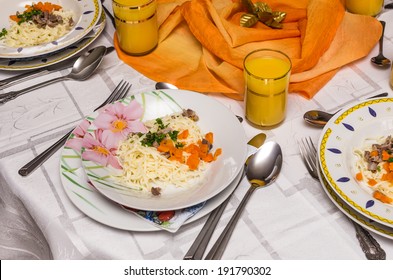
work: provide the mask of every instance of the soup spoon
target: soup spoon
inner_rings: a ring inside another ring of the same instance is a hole
[[[269,185],[275,181],[279,174],[281,169],[283,158],[281,147],[275,141],[269,141],[262,145],[256,153],[250,158],[246,171],[246,176],[251,185],[239,205],[226,227],[208,254],[205,259],[220,259],[230,238],[236,224],[242,213],[245,206],[252,194],[255,190]]]
[[[86,52],[77,59],[74,64],[70,73],[67,75],[59,77],[31,86],[21,90],[8,92],[9,93],[0,94],[0,104],[3,104],[15,98],[33,90],[41,88],[45,86],[59,81],[72,79],[80,81],[85,80],[91,76],[101,63],[103,58],[106,53],[107,49],[105,46],[100,46],[95,48],[90,52]]]
[[[307,123],[313,126],[321,128],[325,126],[327,124],[326,123],[341,109],[334,113],[330,113],[318,110],[311,110],[306,112],[303,117],[306,123]],[[383,97],[387,96],[389,94],[385,92],[385,93],[378,94],[374,96],[367,98],[368,99]]]

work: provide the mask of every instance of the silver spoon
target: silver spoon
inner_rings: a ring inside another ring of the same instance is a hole
[[[385,25],[386,25],[385,21],[380,21],[380,22],[382,26],[382,33],[379,42],[379,53],[376,57],[372,57],[371,60],[372,63],[377,66],[381,67],[385,67],[390,66],[391,62],[390,60],[383,55],[383,45],[384,35]]]
[[[158,90],[163,89],[177,89],[179,88],[174,85],[169,83],[163,82],[158,82],[155,84],[155,88]]]
[[[306,123],[307,123],[313,126],[321,128],[325,126],[327,124],[326,123],[341,109],[334,113],[330,113],[318,110],[311,110],[306,112],[303,117]],[[385,93],[378,94],[374,96],[367,98],[368,99],[383,97],[385,97],[389,94],[385,92]]]
[[[174,85],[169,83],[163,82],[158,82],[155,84],[155,88],[158,90],[163,89],[177,89],[179,88]],[[243,118],[240,116],[236,115],[236,116],[240,122],[243,122]]]
[[[218,207],[211,212],[205,224],[190,248],[185,255],[183,259],[186,260],[198,260],[202,259],[203,255],[213,233],[226,207],[234,192],[240,184],[245,174],[245,170],[252,155],[250,155],[247,159],[244,167],[242,176],[237,185],[229,197]],[[257,149],[262,146],[265,141],[266,137],[266,133],[259,133],[249,140],[247,144],[252,146]]]
[[[15,98],[33,90],[41,88],[45,86],[59,81],[72,79],[80,81],[85,80],[90,77],[100,64],[107,50],[106,46],[99,46],[90,52],[86,52],[77,59],[74,64],[71,71],[68,75],[60,77],[55,78],[41,83],[31,86],[21,90],[0,94],[0,104],[3,104]]]
[[[218,239],[208,254],[205,259],[211,260],[212,259],[220,259],[230,238],[236,224],[246,204],[254,191],[259,188],[268,186],[270,184],[275,181],[280,172],[283,159],[281,148],[276,142],[270,141],[262,145],[260,149],[253,155],[249,161],[246,172],[247,178],[251,185],[235,212],[231,219]]]

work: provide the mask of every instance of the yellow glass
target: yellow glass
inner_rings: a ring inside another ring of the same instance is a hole
[[[156,0],[113,0],[112,3],[116,26],[116,32],[120,47],[123,51],[131,55],[144,55],[149,53],[154,50],[158,43],[158,33],[157,16],[156,12],[157,6]]]
[[[383,0],[346,0],[345,3],[346,10],[352,13],[364,15],[375,16],[379,14],[381,12],[384,2]]]
[[[245,92],[245,115],[248,121],[255,125],[265,127],[277,125],[284,120],[286,112],[288,89],[290,73],[292,65],[289,57],[282,52],[268,49],[260,49],[252,52],[245,57],[244,62]]]

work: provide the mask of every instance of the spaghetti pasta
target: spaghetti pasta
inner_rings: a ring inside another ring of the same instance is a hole
[[[382,137],[376,140],[371,145],[367,145],[355,149],[354,152],[357,158],[355,163],[356,173],[355,177],[357,181],[361,182],[371,190],[373,197],[385,203],[393,205],[393,140],[391,136],[386,137]]]
[[[2,43],[9,47],[23,47],[34,46],[55,41],[66,34],[72,29],[73,23],[73,17],[74,15],[72,11],[65,11],[61,9],[59,10],[55,10],[50,13],[46,11],[41,13],[43,16],[41,20],[37,15],[33,15],[40,21],[40,25],[34,19],[22,20],[19,19],[20,13],[12,17],[14,20],[10,19],[10,27],[6,31],[4,35],[1,39]],[[46,22],[50,22],[51,17],[56,18],[56,24],[46,24]]]
[[[195,145],[201,145],[204,136],[195,121],[180,114],[176,114],[153,120],[146,122],[145,125],[149,128],[149,132],[145,134],[134,134],[129,136],[126,140],[121,142],[118,148],[117,154],[120,162],[123,168],[122,174],[116,177],[120,184],[158,195],[157,190],[162,190],[170,188],[180,188],[187,189],[202,183],[209,164],[207,161],[201,160],[196,169],[192,170],[186,161],[193,156],[186,148]],[[169,151],[160,149],[163,143],[168,141],[173,142],[173,154]],[[174,159],[174,154],[181,150],[181,160]],[[187,137],[180,137],[183,131],[187,131]]]

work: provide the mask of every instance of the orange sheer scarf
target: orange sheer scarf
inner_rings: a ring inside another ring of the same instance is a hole
[[[244,91],[243,60],[246,55],[253,50],[261,48],[271,48],[281,50],[290,56],[293,64],[289,91],[311,98],[332,78],[341,67],[367,55],[379,40],[382,28],[377,19],[371,17],[351,14],[346,12],[340,0],[299,0],[295,1],[275,0],[263,0],[275,11],[282,11],[287,13],[282,29],[272,29],[259,22],[252,29],[239,26],[240,15],[245,11],[241,1],[221,0],[158,0],[159,46],[151,53],[142,57],[130,56],[120,50],[116,37],[114,43],[120,59],[144,75],[154,80],[170,82],[181,88],[201,92],[220,92],[233,99],[242,100]]]

